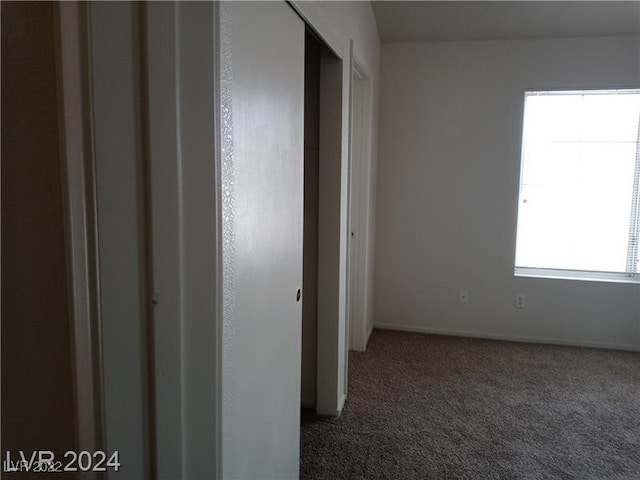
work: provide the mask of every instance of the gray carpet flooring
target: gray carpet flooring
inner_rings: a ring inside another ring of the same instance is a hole
[[[625,480],[640,479],[640,353],[505,342],[375,330],[366,353],[351,352],[349,358],[349,396],[341,418],[323,418],[307,411],[303,412],[301,442],[301,479],[403,479],[528,479]]]

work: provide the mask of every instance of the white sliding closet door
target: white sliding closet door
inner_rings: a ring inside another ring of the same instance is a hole
[[[229,2],[220,5],[221,31],[221,104],[223,261],[223,477],[249,479],[299,478],[299,457],[302,300],[296,294],[302,284],[304,51],[304,23],[286,2]]]

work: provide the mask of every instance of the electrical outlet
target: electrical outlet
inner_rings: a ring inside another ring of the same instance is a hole
[[[459,293],[459,303],[464,304],[465,304],[469,303],[470,299],[470,294],[468,289],[461,289]]]
[[[516,295],[515,306],[517,308],[524,308],[525,306],[525,295],[523,294],[518,294]]]

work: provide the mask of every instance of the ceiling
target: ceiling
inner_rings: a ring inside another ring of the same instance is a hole
[[[640,34],[640,1],[372,1],[381,41],[386,42],[456,41],[537,38],[551,38]]]

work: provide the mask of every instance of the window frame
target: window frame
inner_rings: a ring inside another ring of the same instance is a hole
[[[518,190],[516,214],[516,232],[514,254],[514,276],[518,277],[599,282],[633,284],[640,284],[640,266],[633,272],[611,272],[588,270],[579,270],[543,267],[517,266],[518,240],[518,229],[520,220],[525,153],[524,142],[526,119],[526,105],[528,96],[543,95],[583,95],[588,92],[588,94],[640,94],[640,86],[628,88],[561,89],[525,89],[523,96],[522,125],[522,132],[520,140],[520,166],[518,182]],[[631,213],[629,222],[630,236],[627,245],[628,253],[633,244],[634,251],[638,254],[640,239],[640,118],[639,123],[636,144],[636,156],[635,160],[633,194],[631,205]],[[635,238],[631,234],[631,228],[635,228]]]

